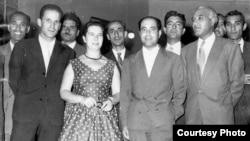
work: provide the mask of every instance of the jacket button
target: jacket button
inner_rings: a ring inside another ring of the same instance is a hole
[[[43,72],[42,74],[45,75],[47,73]]]
[[[43,99],[41,98],[38,99],[41,101],[43,101]]]
[[[44,87],[46,88],[47,86],[45,83]]]

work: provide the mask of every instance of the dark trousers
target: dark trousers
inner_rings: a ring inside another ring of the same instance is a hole
[[[156,127],[158,128],[153,128],[149,131],[143,131],[133,130],[129,130],[129,138],[130,140],[128,141],[171,141],[173,140],[172,125],[170,129],[169,126],[171,125],[165,125],[167,126]]]
[[[45,109],[46,108],[42,109],[39,116],[34,120],[30,122],[23,122],[15,120],[13,120],[13,126],[11,138],[11,141],[53,141],[57,141],[59,137],[59,135],[61,131],[62,126],[59,126],[51,124],[48,119],[46,113]]]

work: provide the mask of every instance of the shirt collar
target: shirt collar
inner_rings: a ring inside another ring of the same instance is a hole
[[[159,48],[160,48],[158,44],[157,45],[149,50],[149,49],[143,46],[142,50],[144,51],[142,52],[153,54],[157,54],[159,50]]]
[[[215,39],[215,34],[213,32],[212,35],[211,35],[207,38],[205,40],[205,44],[208,43],[213,43]],[[198,45],[200,46],[203,40],[204,39],[199,38],[198,41]]]
[[[167,42],[166,50],[170,51],[178,55],[180,55],[181,49],[181,42],[180,41],[176,43],[172,45],[171,45],[168,43]]]
[[[74,41],[70,43],[66,43],[62,41],[63,44],[65,44],[71,48],[74,49],[76,44],[76,41]]]
[[[11,39],[10,42],[10,46],[12,51],[14,49],[14,45],[15,45],[12,41]]]

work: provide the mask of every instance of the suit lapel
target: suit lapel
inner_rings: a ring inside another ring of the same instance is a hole
[[[61,48],[58,41],[56,41],[54,46],[52,54],[50,58],[48,69],[48,72],[50,70],[53,65],[56,61],[57,60],[59,59],[58,55],[59,56],[61,49],[60,51]]]
[[[194,44],[192,48],[190,46],[190,51],[187,53],[191,55],[187,55],[189,56],[188,60],[190,60],[190,62],[191,66],[190,64],[193,73],[194,73],[196,79],[197,77],[197,82],[200,84],[201,81],[200,74],[197,63],[197,55],[198,41],[197,41],[195,42],[194,43]]]
[[[31,51],[33,54],[37,59],[40,64],[40,65],[45,72],[46,68],[45,70],[45,64],[43,58],[41,47],[39,42],[38,37],[30,44],[32,44],[31,47],[32,45]]]
[[[163,53],[166,51],[162,48],[160,48],[154,62],[150,77],[149,76],[150,80],[151,81],[155,81],[158,76],[160,76],[160,73],[158,72],[162,72],[159,70],[162,70],[165,65],[165,61]],[[153,82],[152,84],[154,84]]]
[[[144,78],[148,78],[146,67],[143,56],[142,50],[141,49],[138,53],[138,55],[135,61],[136,61],[136,64],[135,65],[138,71],[138,75],[139,74]]]
[[[211,50],[208,57],[207,61],[205,65],[204,71],[202,76],[202,80],[206,80],[206,78],[207,78],[209,74],[215,66],[220,56],[223,49],[223,48],[220,41],[218,37],[216,37],[211,49]]]

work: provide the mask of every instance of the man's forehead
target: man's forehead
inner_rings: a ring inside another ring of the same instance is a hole
[[[232,16],[228,16],[226,19],[227,22],[241,22],[242,21],[240,16],[236,15]]]
[[[27,19],[24,15],[20,14],[16,14],[15,16],[14,14],[10,20],[10,22],[19,21],[29,22],[28,21]]]
[[[118,22],[113,22],[115,23],[111,23],[108,29],[123,29],[123,25],[122,24]]]
[[[167,22],[182,22],[182,19],[180,17],[176,16],[172,16],[168,18]]]

